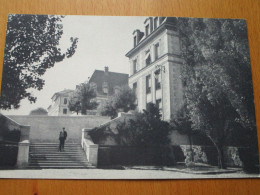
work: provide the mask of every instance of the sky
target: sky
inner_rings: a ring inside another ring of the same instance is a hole
[[[133,46],[133,39],[132,34],[135,29],[139,29],[143,31],[144,27],[144,21],[146,17],[97,16],[66,16],[63,20],[63,28],[64,32],[60,42],[61,49],[66,51],[70,44],[70,37],[78,37],[78,44],[75,54],[70,58],[66,58],[61,62],[57,63],[51,68],[46,71],[42,78],[45,80],[45,85],[41,91],[31,90],[37,98],[36,103],[31,104],[27,99],[21,100],[21,107],[16,110],[1,110],[1,113],[9,115],[28,115],[31,110],[41,107],[46,109],[51,103],[51,98],[54,93],[67,89],[75,89],[76,85],[87,81],[94,71],[95,70],[104,70],[105,65],[109,67],[109,71],[129,74],[130,65],[128,59],[125,55]]]

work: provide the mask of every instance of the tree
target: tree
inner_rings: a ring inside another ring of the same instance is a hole
[[[44,108],[37,108],[33,110],[28,114],[31,115],[48,115],[47,109],[46,111]]]
[[[223,148],[227,143],[226,137],[233,137],[229,134],[235,132],[234,127],[240,124],[248,134],[244,137],[247,139],[247,146],[251,145],[256,148],[256,131],[251,72],[246,25],[245,21],[241,20],[202,19],[196,19],[178,18],[178,26],[181,39],[182,50],[182,54],[184,61],[182,68],[182,77],[185,88],[185,96],[187,103],[187,108],[192,125],[192,129],[208,137],[216,148],[218,152],[218,163],[220,168],[225,168],[223,152]]]
[[[149,103],[146,110],[143,110],[143,113],[135,113],[134,118],[123,122],[118,124],[116,128],[118,131],[118,142],[120,145],[143,146],[169,146],[170,142],[169,136],[170,128],[169,123],[165,121],[161,120],[161,115],[159,110],[153,103]]]
[[[117,115],[119,111],[127,112],[136,108],[136,96],[134,91],[128,86],[122,86],[117,93],[113,96],[102,106],[101,110],[101,114],[106,116],[110,116],[114,119]]]
[[[187,112],[186,106],[185,103],[181,110],[180,109],[175,118],[171,119],[170,124],[170,125],[173,130],[177,130],[180,134],[185,134],[187,135],[189,140],[190,150],[191,154],[190,159],[193,163],[194,159],[194,154],[193,149],[192,136],[194,133],[194,131],[192,129],[192,123],[189,116]]]
[[[63,61],[66,57],[68,58],[72,56],[75,52],[77,45],[78,38],[70,38],[71,46],[66,52],[62,53],[59,47],[59,40],[61,39],[63,32],[62,20],[65,16],[41,15],[9,15],[7,27],[5,51],[1,93],[0,108],[5,109],[16,109],[20,107],[20,100],[27,98],[32,104],[38,99],[28,90],[33,89],[41,90],[44,85],[44,80],[41,78],[47,70],[55,65],[55,63]]]
[[[87,83],[81,83],[77,88],[72,94],[69,99],[69,104],[68,106],[71,112],[72,111],[73,111],[77,113],[77,116],[80,111],[82,115],[86,115],[87,114],[87,110],[92,110],[97,108],[98,104],[94,99],[96,97],[96,93],[94,89]]]

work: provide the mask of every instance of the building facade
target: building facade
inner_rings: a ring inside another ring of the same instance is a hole
[[[146,109],[147,103],[155,103],[161,111],[163,120],[169,120],[177,114],[183,104],[183,85],[180,77],[181,75],[181,66],[182,62],[180,46],[180,40],[176,26],[177,18],[163,17],[149,17],[144,22],[144,33],[138,29],[133,32],[133,48],[125,55],[129,58],[130,64],[129,86],[136,91],[137,99],[137,106],[140,111]]]
[[[67,89],[64,90],[59,92],[57,92],[53,95],[51,99],[52,99],[52,104],[47,108],[49,117],[50,116],[65,116],[70,115],[72,114],[68,107],[69,101],[69,97],[73,92],[73,90]]]
[[[122,73],[112,72],[109,71],[109,67],[105,66],[104,71],[100,70],[95,70],[88,82],[89,82],[90,86],[94,88],[96,92],[97,96],[95,100],[99,105],[97,109],[95,110],[88,111],[88,114],[95,115],[101,114],[99,113],[98,112],[99,108],[107,101],[109,97],[113,96],[120,88],[121,87],[125,85],[128,85],[128,79],[129,75],[127,74]]]

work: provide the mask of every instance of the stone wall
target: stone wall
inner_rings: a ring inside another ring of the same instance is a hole
[[[211,146],[203,146],[193,145],[192,147],[194,158],[194,163],[200,163],[207,164],[215,166],[217,166],[218,159],[217,158],[217,151],[215,147]],[[225,164],[229,167],[241,167],[243,166],[242,157],[240,153],[239,154],[240,147],[233,147],[229,146],[224,148],[224,158]],[[189,165],[191,162],[191,153],[190,146],[188,145],[180,145],[181,151],[183,152],[183,156],[181,153],[179,156],[176,156],[176,160],[179,162],[185,162],[186,165]]]
[[[62,129],[62,127],[65,127],[68,134],[67,142],[81,143],[81,130],[84,128],[93,128],[109,121],[110,119],[109,117],[97,116],[35,116],[16,116],[12,115],[8,116],[8,117],[21,124],[31,126],[30,138],[30,142],[58,142],[59,133]]]
[[[98,152],[98,166],[110,166],[112,167],[118,165],[142,165],[165,166],[174,166],[178,163],[184,163],[186,166],[190,166],[191,162],[190,153],[190,145],[183,145],[179,146],[175,145],[170,148],[168,147],[145,147],[129,146],[107,145],[99,145]],[[207,165],[217,166],[217,153],[214,147],[210,146],[193,146],[194,158],[194,163],[209,164]],[[228,167],[243,167],[244,165],[243,156],[238,151],[242,148],[232,147],[226,147],[224,151],[225,158],[225,162]]]

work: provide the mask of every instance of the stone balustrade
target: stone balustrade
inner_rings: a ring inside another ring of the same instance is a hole
[[[86,154],[88,160],[90,164],[94,165],[92,166],[97,166],[98,162],[98,144],[95,144],[92,140],[88,133],[91,129],[84,128],[83,130],[82,128],[82,134],[81,145]]]

